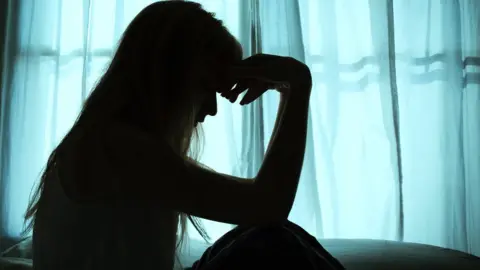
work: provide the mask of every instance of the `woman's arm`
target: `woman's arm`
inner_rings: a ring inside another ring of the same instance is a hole
[[[295,88],[291,89],[291,94],[282,94],[275,127],[264,160],[256,178],[258,186],[274,186],[274,192],[271,198],[276,201],[284,212],[283,215],[287,217],[293,205],[302,169],[306,145],[310,91],[309,87],[303,88]]]
[[[216,221],[237,224],[256,225],[281,221],[287,218],[293,204],[300,176],[305,148],[309,100],[311,84],[294,84],[288,96],[283,94],[277,118],[277,127],[272,137],[271,143],[257,176],[253,179],[244,179],[217,173],[197,166],[176,155],[166,143],[150,134],[144,132],[122,123],[113,123],[90,135],[90,140],[85,140],[83,145],[78,144],[64,147],[62,162],[67,165],[64,170],[63,184],[72,200],[82,203],[130,204],[144,203]]]
[[[193,164],[188,165],[164,145],[146,135],[143,139],[133,130],[129,130],[125,127],[118,126],[112,135],[110,151],[119,151],[129,138],[135,138],[136,143],[131,143],[120,152],[116,153],[118,164],[122,164],[119,176],[123,176],[126,191],[124,195],[136,200],[144,198],[152,198],[152,203],[158,203],[169,208],[192,215],[221,222],[237,224],[259,224],[279,221],[287,218],[293,204],[302,166],[305,149],[308,109],[310,89],[291,89],[297,93],[283,98],[277,118],[279,122],[277,130],[272,136],[271,146],[256,177],[252,179],[240,178],[217,173]],[[124,136],[117,136],[113,134],[124,134],[125,138],[120,139]],[[132,184],[131,179],[137,179]]]
[[[226,223],[252,225],[272,223],[286,219],[293,203],[304,153],[306,120],[308,109],[307,97],[291,98],[283,100],[284,110],[277,130],[270,149],[257,176],[253,179],[240,178],[217,173],[191,163],[176,155],[167,144],[126,124],[116,123],[106,127],[102,137],[91,138],[88,145],[78,145],[68,147],[69,151],[62,155],[62,164],[68,164],[61,179],[69,197],[78,203],[113,204],[146,203],[208,219]]]

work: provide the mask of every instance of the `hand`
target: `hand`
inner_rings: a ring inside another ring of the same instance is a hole
[[[311,89],[312,83],[311,74],[309,68],[304,64],[290,57],[286,57],[263,54],[257,54],[244,60],[238,65],[232,68],[231,72],[231,76],[236,83],[233,89],[222,92],[222,96],[228,99],[232,102],[235,102],[240,94],[246,91],[247,92],[240,102],[241,105],[245,105],[254,101],[269,89],[275,89],[284,94],[297,94],[295,93],[290,93],[292,88],[295,91],[304,91],[309,93]]]

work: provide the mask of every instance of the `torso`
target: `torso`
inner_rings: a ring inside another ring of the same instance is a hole
[[[34,269],[41,270],[60,270],[69,269],[73,270],[120,269],[130,270],[173,269],[176,227],[175,216],[173,212],[163,211],[161,207],[149,205],[139,202],[130,202],[126,204],[104,204],[96,203],[81,205],[70,200],[66,194],[60,177],[79,177],[68,173],[57,173],[62,166],[68,166],[60,159],[57,167],[46,180],[41,204],[37,213],[33,234],[33,251]],[[92,161],[74,165],[79,166],[85,166],[85,170],[94,171],[95,166],[90,166],[97,164],[92,155]],[[95,153],[97,162],[101,153]]]

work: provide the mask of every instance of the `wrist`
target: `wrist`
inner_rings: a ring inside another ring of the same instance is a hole
[[[286,98],[305,99],[310,99],[311,92],[312,88],[311,85],[296,85],[298,86],[293,85],[292,86],[289,90],[287,95],[285,96]]]

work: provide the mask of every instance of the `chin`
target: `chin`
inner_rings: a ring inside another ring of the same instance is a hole
[[[200,118],[196,120],[195,123],[195,127],[198,126],[198,125],[203,123],[205,119],[203,118],[204,119]]]

